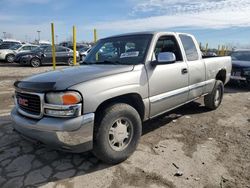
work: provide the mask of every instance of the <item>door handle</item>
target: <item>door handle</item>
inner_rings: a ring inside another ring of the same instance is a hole
[[[183,68],[181,71],[182,74],[187,74],[188,73],[188,69],[187,68]]]

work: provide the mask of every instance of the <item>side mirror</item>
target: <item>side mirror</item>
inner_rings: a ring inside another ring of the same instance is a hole
[[[176,62],[176,57],[174,53],[170,52],[162,52],[158,54],[157,59],[157,60],[152,62],[153,65],[170,64]]]

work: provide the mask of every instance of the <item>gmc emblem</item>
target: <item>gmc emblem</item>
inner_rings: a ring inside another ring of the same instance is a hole
[[[24,106],[28,106],[28,100],[27,99],[19,98],[18,99],[18,104]]]

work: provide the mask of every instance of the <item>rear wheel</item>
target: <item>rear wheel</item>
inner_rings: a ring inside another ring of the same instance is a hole
[[[208,109],[214,110],[218,108],[220,105],[222,101],[224,92],[224,85],[222,81],[218,80],[216,82],[213,90],[212,93],[209,94],[204,97],[204,101],[205,105]]]
[[[119,103],[111,106],[104,110],[104,112],[102,116],[95,126],[94,139],[94,145],[93,152],[98,158],[107,163],[112,164],[116,164],[125,160],[134,152],[138,144],[141,134],[141,120],[139,115],[137,111],[131,106],[123,103]]]
[[[41,63],[40,59],[36,58],[32,58],[30,62],[31,66],[34,67],[38,67],[42,64]]]
[[[74,65],[73,62],[73,58],[71,56],[68,60],[68,64],[69,66],[73,66]]]
[[[6,56],[6,60],[9,64],[10,63],[14,62],[15,55],[13,54],[9,54]]]

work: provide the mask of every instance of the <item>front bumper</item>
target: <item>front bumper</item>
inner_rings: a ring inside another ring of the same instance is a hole
[[[14,124],[13,126],[16,131],[29,140],[32,140],[46,145],[53,148],[70,152],[78,153],[90,150],[93,148],[93,139],[94,117],[94,113],[88,114],[74,118],[63,118],[43,117],[42,119],[38,120],[33,119],[29,118],[23,116],[18,113],[16,108],[14,108],[11,113],[11,117]]]

